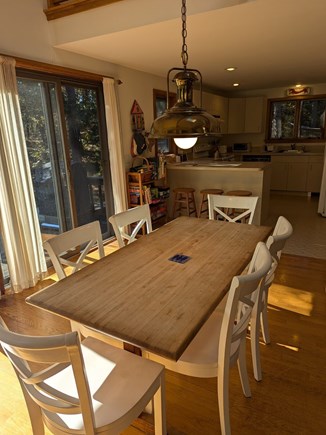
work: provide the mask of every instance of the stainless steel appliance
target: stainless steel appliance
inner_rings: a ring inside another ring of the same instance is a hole
[[[236,152],[243,153],[250,152],[251,150],[251,144],[249,143],[234,143],[232,147],[234,153],[238,153]]]

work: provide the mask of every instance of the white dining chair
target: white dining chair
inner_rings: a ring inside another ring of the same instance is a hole
[[[104,257],[104,252],[103,243],[100,225],[98,221],[94,221],[65,232],[49,239],[42,244],[48,254],[59,279],[64,279],[67,275],[66,270],[64,266],[68,266],[72,273],[76,272],[89,263],[86,263],[87,256],[92,249],[97,248],[100,258]],[[72,255],[69,259],[69,250]]]
[[[150,208],[148,204],[144,204],[110,216],[109,221],[113,228],[118,244],[120,248],[135,241],[137,236],[144,225],[146,226],[146,230],[147,234],[152,232],[152,224],[151,217]]]
[[[257,381],[262,380],[262,374],[260,354],[259,341],[260,331],[262,331],[263,340],[266,344],[270,344],[270,335],[269,331],[267,310],[268,302],[268,295],[269,289],[273,282],[275,276],[275,272],[279,263],[285,244],[292,234],[293,230],[291,223],[284,217],[280,216],[277,221],[272,235],[267,240],[266,245],[272,257],[272,264],[262,288],[261,297],[258,301],[250,323],[250,327],[251,349],[253,365],[254,376]]]
[[[79,434],[92,435],[101,433],[110,434],[118,434],[132,424],[153,398],[154,405],[154,418],[155,434],[166,435],[164,366],[142,358],[129,352],[113,347],[93,338],[87,338],[81,344],[76,332],[53,336],[26,336],[9,331],[0,316],[0,342],[15,371],[22,389],[29,414],[34,435],[44,435],[44,426],[55,435]]]
[[[229,367],[237,363],[244,395],[249,398],[251,394],[246,366],[246,335],[253,308],[257,299],[260,295],[261,289],[272,262],[270,253],[264,243],[258,242],[246,275],[234,276],[229,291],[222,302],[209,318],[191,342],[178,361],[174,361],[145,351],[143,355],[150,359],[164,364],[167,369],[186,375],[203,378],[217,377],[217,385],[220,420],[222,434],[231,434],[229,411]]]
[[[104,258],[104,251],[103,242],[100,225],[98,221],[94,221],[58,235],[46,241],[43,245],[49,256],[59,279],[60,280],[66,278],[68,269],[72,274],[95,261],[93,257],[91,260],[87,257],[91,249],[97,248],[99,258]],[[122,348],[124,344],[119,340],[106,334],[71,320],[71,329],[78,332],[81,338],[90,336],[104,341],[109,344]],[[69,251],[74,255],[67,258]]]
[[[221,219],[225,220],[229,222],[245,222],[251,224],[253,220],[255,211],[257,205],[258,197],[254,196],[250,196],[246,197],[242,196],[214,195],[209,194],[208,199],[209,219],[213,220],[216,219]],[[235,209],[238,212],[234,213]]]

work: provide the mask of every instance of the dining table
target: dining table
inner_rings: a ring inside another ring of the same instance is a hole
[[[142,235],[134,242],[112,253],[71,275],[28,297],[26,302],[72,321],[82,324],[114,337],[124,342],[164,357],[177,361],[199,330],[227,293],[233,276],[241,274],[250,261],[258,241],[265,241],[273,229],[268,226],[260,226],[181,216],[173,220],[147,235]]]

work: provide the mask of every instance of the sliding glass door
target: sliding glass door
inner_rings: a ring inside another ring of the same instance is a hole
[[[44,238],[50,237],[72,228],[99,219],[104,237],[110,236],[106,217],[113,213],[113,203],[110,176],[108,151],[104,125],[104,112],[100,85],[67,81],[56,78],[49,78],[26,73],[18,73],[18,91],[29,159],[41,231]]]

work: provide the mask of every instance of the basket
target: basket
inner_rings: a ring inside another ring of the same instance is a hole
[[[136,182],[138,181],[138,177],[136,173],[141,174],[141,178],[142,182],[149,182],[152,180],[153,172],[153,165],[150,164],[148,160],[144,157],[143,157],[138,156],[133,158],[132,163],[132,167],[130,168],[129,177],[130,181],[134,181]],[[141,159],[142,160],[142,164],[137,166],[134,166],[135,162],[136,161]],[[133,173],[135,173],[134,179],[133,178]]]

